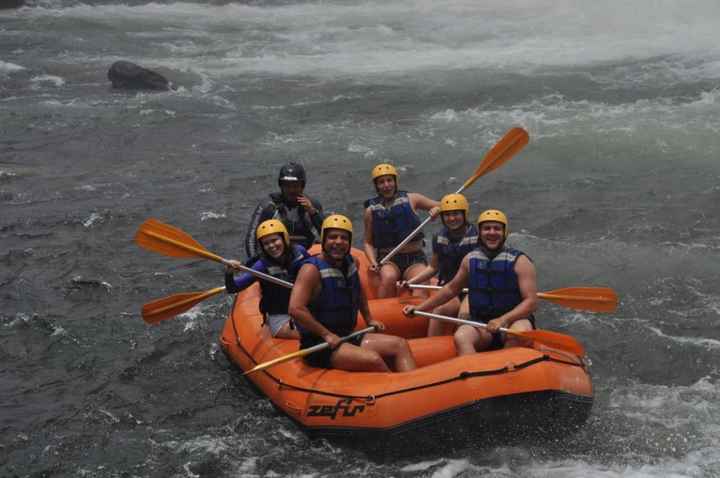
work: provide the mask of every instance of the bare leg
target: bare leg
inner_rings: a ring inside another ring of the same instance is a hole
[[[470,320],[469,296],[466,295],[462,301],[459,308],[458,317],[465,320]]]
[[[408,344],[404,338],[386,334],[369,333],[365,335],[361,345],[362,348],[374,351],[387,361],[393,364],[393,369],[398,372],[410,371],[416,369],[416,364]]]
[[[492,342],[492,335],[483,329],[479,329],[468,325],[461,325],[455,333],[454,336],[455,345],[459,356],[471,354],[487,349]]]
[[[400,276],[399,270],[395,264],[391,263],[387,263],[381,267],[379,272],[380,278],[380,283],[378,289],[377,297],[382,298],[393,297],[397,296],[396,284]]]
[[[455,328],[453,324],[440,320],[429,319],[428,324],[428,331],[427,333],[428,337],[443,335],[449,335],[453,334]],[[454,298],[448,302],[434,309],[433,313],[452,317],[456,317],[461,305],[458,298]]]
[[[416,263],[406,269],[403,275],[403,280],[408,280],[413,277],[417,275],[425,269],[425,265],[420,263]],[[421,289],[412,289],[412,295],[418,297],[428,297],[429,295],[427,290]],[[429,283],[426,280],[425,284]]]
[[[504,348],[523,346],[528,346],[528,339],[510,334],[506,334],[506,336],[504,344]],[[510,328],[510,330],[521,331],[528,331],[532,330],[532,325],[529,319],[522,319],[514,322]]]
[[[351,371],[389,372],[390,370],[383,358],[379,353],[373,350],[356,346],[348,343],[342,343],[332,355],[330,363],[332,367],[337,369]]]

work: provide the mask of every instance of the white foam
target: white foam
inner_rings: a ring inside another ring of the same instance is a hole
[[[669,429],[675,429],[684,430],[689,426],[697,430],[704,430],[701,436],[708,438],[715,435],[718,427],[715,418],[720,415],[720,387],[708,377],[704,377],[691,385],[687,386],[675,385],[671,386],[665,385],[633,384],[625,386],[617,386],[612,389],[609,404],[610,408],[615,409],[641,423],[657,423]]]
[[[203,222],[209,220],[222,219],[226,218],[226,214],[224,213],[219,213],[212,211],[204,211],[200,213],[202,214],[200,219],[202,223]]]
[[[659,336],[680,344],[686,344],[709,349],[720,349],[720,340],[701,337],[693,337],[675,336],[666,334],[656,327],[648,326],[650,330]]]
[[[103,222],[103,216],[96,212],[94,212],[82,223],[84,227],[89,228],[95,225],[95,224]]]
[[[158,38],[174,58],[156,58],[160,64],[189,68],[216,76],[233,76],[266,72],[280,75],[341,76],[357,78],[363,75],[406,73],[427,70],[440,72],[455,69],[497,70],[535,75],[547,73],[549,66],[562,68],[623,62],[638,75],[637,81],[665,81],[680,77],[713,79],[720,77],[720,46],[717,41],[716,23],[720,10],[715,0],[697,0],[690,9],[673,0],[609,0],[605,2],[536,0],[529,2],[454,0],[439,3],[426,0],[400,0],[392,2],[331,3],[321,2],[257,7],[235,3],[216,5],[188,3],[129,5],[77,5],[59,10],[39,7],[24,13],[31,18],[49,16],[103,23],[110,17],[116,25],[133,24],[147,38]],[[652,71],[645,73],[631,62],[635,59],[655,60],[664,76]],[[632,75],[608,73],[607,81],[625,81]]]
[[[13,73],[19,71],[25,70],[26,68],[20,65],[15,64],[7,62],[0,60],[0,73]]]
[[[31,83],[37,84],[44,83],[48,83],[58,87],[65,85],[65,81],[62,77],[51,75],[38,75],[40,76],[35,76],[30,79]]]

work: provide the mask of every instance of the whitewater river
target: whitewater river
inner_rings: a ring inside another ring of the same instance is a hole
[[[720,46],[718,1],[607,0],[280,1],[181,3],[39,0],[17,10],[0,10],[0,477],[236,477],[240,476],[503,477],[720,477]],[[513,125],[526,128],[532,137],[526,150],[467,189],[473,215],[490,206],[508,212],[513,242],[536,260],[540,290],[579,285],[612,286],[622,298],[618,312],[604,315],[573,312],[543,302],[538,315],[541,327],[574,335],[588,350],[595,389],[593,414],[580,433],[493,447],[472,442],[379,457],[322,440],[312,440],[250,388],[225,358],[216,343],[231,298],[212,298],[186,314],[151,328],[140,317],[141,304],[176,292],[205,290],[223,284],[218,264],[167,258],[139,249],[131,240],[143,220],[152,216],[181,227],[209,249],[229,258],[243,259],[242,243],[251,210],[276,187],[277,168],[289,159],[304,163],[309,175],[307,191],[331,211],[347,213],[356,224],[355,246],[360,246],[362,202],[373,194],[368,171],[384,159],[400,167],[402,187],[437,198],[460,187],[492,144]],[[106,74],[111,63],[122,58],[156,70],[178,85],[175,91],[151,94],[111,90]]]

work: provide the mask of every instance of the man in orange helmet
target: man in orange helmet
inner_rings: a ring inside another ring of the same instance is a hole
[[[507,216],[499,210],[487,210],[480,214],[477,222],[479,231],[479,247],[464,258],[455,277],[434,295],[417,306],[405,306],[404,313],[411,317],[415,311],[427,311],[445,303],[458,295],[464,287],[468,287],[471,320],[487,324],[487,328],[478,328],[462,324],[454,334],[455,344],[459,355],[469,354],[488,349],[519,345],[519,340],[512,336],[507,336],[498,329],[503,328],[519,331],[528,331],[535,327],[533,314],[537,306],[537,291],[535,267],[523,252],[506,246],[505,242],[509,233]]]
[[[306,356],[305,360],[310,365],[323,368],[334,368],[353,371],[412,371],[416,366],[407,341],[403,338],[380,333],[368,333],[345,342],[340,342],[340,337],[350,334],[355,327],[359,311],[369,326],[375,326],[378,331],[384,330],[384,325],[373,319],[359,277],[355,262],[351,255],[352,225],[347,217],[335,214],[325,219],[322,226],[321,237],[322,253],[307,259],[299,272],[290,298],[289,312],[298,326],[301,337],[300,345],[302,349],[324,342],[329,343],[329,347]]]

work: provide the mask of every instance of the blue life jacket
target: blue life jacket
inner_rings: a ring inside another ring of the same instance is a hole
[[[526,255],[522,252],[511,248],[504,247],[495,258],[490,261],[483,251],[478,248],[469,254],[469,296],[470,312],[473,320],[487,322],[508,312],[514,308],[523,300],[520,292],[517,275],[514,270],[515,263],[521,255]]]
[[[440,285],[447,283],[455,276],[461,264],[463,257],[477,248],[479,235],[477,227],[473,224],[468,224],[465,233],[462,238],[456,240],[450,239],[449,230],[446,226],[439,233],[434,236],[432,244],[433,253],[438,255],[438,279]]]
[[[308,307],[314,318],[333,333],[339,336],[345,336],[352,332],[356,324],[361,292],[361,286],[356,265],[350,254],[344,260],[343,268],[346,272],[332,266],[317,256],[311,256],[304,263],[314,265],[319,271],[321,278],[321,289],[317,297],[312,300]],[[298,324],[298,329],[303,336],[313,335]]]
[[[262,296],[259,307],[261,312],[268,314],[287,314],[290,295],[292,289],[281,286],[262,279],[258,279],[261,286]],[[305,259],[310,257],[305,248],[295,244],[291,245],[292,261],[287,269],[279,264],[263,255],[260,259],[264,264],[269,275],[290,282],[294,282],[298,272]]]
[[[406,191],[398,191],[390,207],[386,208],[383,204],[383,198],[379,196],[365,201],[365,208],[370,208],[372,216],[372,234],[373,246],[379,250],[394,248],[414,230],[421,222],[418,216],[412,208]],[[413,242],[425,238],[421,231],[414,237]]]

